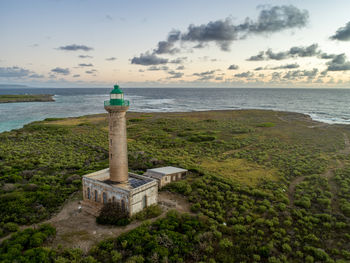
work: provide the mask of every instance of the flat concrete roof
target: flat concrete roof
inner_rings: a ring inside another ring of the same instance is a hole
[[[117,183],[113,181],[110,180],[109,169],[110,168],[108,168],[89,174],[85,175],[82,177],[90,178],[104,183],[109,185],[114,186],[128,190],[135,189],[143,185],[153,181],[152,179],[141,175],[137,175],[129,172],[128,183]]]
[[[187,172],[188,170],[180,168],[169,166],[165,167],[164,167],[149,169],[147,169],[147,172],[152,172],[164,175],[172,174],[177,173]]]

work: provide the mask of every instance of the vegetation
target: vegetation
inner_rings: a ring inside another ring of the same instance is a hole
[[[45,251],[51,261],[62,262],[268,262],[350,262],[350,159],[344,148],[344,140],[350,133],[347,126],[325,125],[321,126],[300,114],[281,112],[249,110],[181,113],[128,114],[128,136],[129,166],[132,171],[141,173],[148,168],[172,164],[190,170],[187,179],[167,185],[166,189],[184,195],[191,204],[191,211],[196,215],[183,215],[171,212],[152,223],[145,223],[139,227],[118,237],[101,242],[86,255],[78,250],[62,250],[50,248],[50,237],[37,247],[20,246],[21,255],[25,255],[28,249],[39,249]],[[3,235],[17,230],[17,225],[38,222],[49,216],[73,193],[80,188],[80,175],[108,167],[107,138],[107,121],[104,114],[85,117],[64,119],[53,119],[30,124],[19,130],[0,134],[0,216]],[[158,215],[156,207],[136,215],[135,219],[142,220]],[[23,231],[12,235],[9,241],[16,235],[21,236]],[[0,248],[7,246],[5,240]],[[15,253],[12,258],[20,257]]]
[[[55,100],[51,97],[54,95],[40,94],[34,94],[28,95],[30,94],[26,94],[22,95],[0,95],[0,103],[4,103],[21,102],[40,102],[53,101]]]
[[[104,205],[101,210],[99,215],[96,219],[96,223],[107,225],[111,225],[124,226],[130,223],[130,220],[126,211],[121,206],[119,202],[111,202],[104,204]]]

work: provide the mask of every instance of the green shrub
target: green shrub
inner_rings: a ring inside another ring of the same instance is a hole
[[[96,219],[97,224],[110,225],[124,226],[130,223],[132,221],[128,218],[128,214],[126,210],[122,208],[119,202],[113,203],[115,202],[109,202],[111,203],[106,203],[102,208],[98,217]]]

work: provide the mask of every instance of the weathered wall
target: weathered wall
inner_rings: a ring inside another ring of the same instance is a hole
[[[131,195],[130,200],[130,215],[132,215],[142,210],[147,206],[149,206],[153,204],[157,204],[158,200],[158,184],[155,180],[153,183],[142,186],[137,189],[138,191]]]
[[[88,202],[94,204],[98,207],[102,207],[104,199],[103,198],[103,193],[107,194],[106,195],[106,201],[109,202],[113,201],[117,202],[124,203],[125,207],[126,210],[129,211],[129,192],[125,190],[117,188],[113,188],[113,187],[109,185],[99,181],[87,178],[83,178],[83,199]],[[88,187],[90,190],[90,200],[88,197]],[[96,197],[98,199],[95,199],[95,190],[97,194]]]

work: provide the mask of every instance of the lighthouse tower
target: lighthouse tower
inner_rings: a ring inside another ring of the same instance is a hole
[[[124,94],[121,90],[118,85],[114,85],[114,89],[110,92],[110,100],[104,101],[104,109],[108,112],[109,122],[109,163],[110,181],[117,183],[128,183],[128,162],[127,145],[126,122],[126,112],[129,107],[129,101],[124,100]]]

